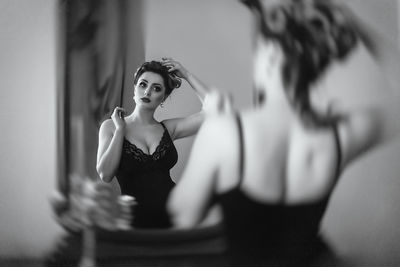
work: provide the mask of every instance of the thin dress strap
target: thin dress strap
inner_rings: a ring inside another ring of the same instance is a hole
[[[236,114],[236,119],[238,128],[239,140],[239,181],[237,186],[238,188],[240,187],[243,180],[244,172],[244,146],[243,129],[241,120],[239,114]]]
[[[164,129],[164,130],[168,130],[167,129],[163,122],[161,121],[160,123]]]
[[[341,170],[342,154],[340,138],[338,130],[338,123],[334,123],[336,124],[333,124],[333,130],[336,146],[337,155],[336,172],[336,178],[338,178],[340,174]]]
[[[169,132],[167,128],[164,124],[165,123],[161,122],[160,123],[162,126],[164,130],[163,137],[167,132],[169,136]]]

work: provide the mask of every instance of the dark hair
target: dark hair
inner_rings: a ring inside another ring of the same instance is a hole
[[[286,56],[286,60],[283,66],[282,73],[284,83],[294,82],[294,88],[292,103],[305,117],[313,122],[320,124],[325,124],[328,118],[323,118],[314,112],[311,106],[309,95],[310,86],[320,78],[332,61],[345,59],[349,52],[353,50],[357,43],[357,35],[350,25],[346,21],[339,8],[335,6],[328,0],[316,0],[312,1],[290,0],[271,8],[267,11],[263,10],[261,3],[257,0],[243,0],[242,2],[255,12],[254,16],[258,16],[259,24],[259,30],[265,38],[276,40],[281,46]]]
[[[148,62],[144,62],[137,70],[134,75],[134,85],[136,85],[139,78],[143,73],[147,72],[151,72],[159,74],[159,75],[163,78],[166,90],[166,96],[170,95],[175,88],[179,88],[181,84],[181,79],[177,77],[174,73],[170,73],[167,68],[160,63],[162,62],[156,61],[150,61]]]

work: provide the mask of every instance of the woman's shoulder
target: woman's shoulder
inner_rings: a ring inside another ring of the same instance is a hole
[[[115,126],[112,120],[113,119],[107,119],[103,121],[100,126],[100,131],[113,132],[115,130]]]
[[[208,140],[216,140],[219,147],[223,147],[222,146],[231,144],[232,137],[235,137],[238,128],[237,123],[237,119],[236,121],[237,116],[234,112],[229,114],[217,115],[210,116],[206,118],[202,125],[198,134],[204,136]]]
[[[235,113],[231,113],[227,114],[215,115],[207,117],[204,123],[205,126],[215,130],[218,131],[230,131],[232,126],[236,125],[236,119],[238,115]]]

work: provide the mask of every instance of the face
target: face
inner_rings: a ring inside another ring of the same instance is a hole
[[[139,78],[135,86],[135,91],[134,100],[137,106],[140,106],[146,108],[152,109],[156,109],[165,98],[165,85],[162,76],[156,73],[152,72],[144,72]]]

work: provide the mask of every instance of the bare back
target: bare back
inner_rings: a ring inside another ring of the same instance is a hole
[[[292,114],[283,115],[276,112],[261,113],[257,111],[240,113],[240,120],[242,124],[244,149],[244,174],[240,188],[249,197],[263,203],[275,203],[296,204],[309,202],[318,200],[328,195],[332,190],[338,175],[338,165],[339,151],[333,127],[323,128],[306,128],[297,117]],[[219,173],[217,183],[217,192],[222,193],[234,188],[238,185],[240,179],[238,174],[240,143],[238,132],[238,126],[235,119],[229,119],[227,130],[231,132],[227,141],[222,143],[221,151],[225,151],[219,163]]]

